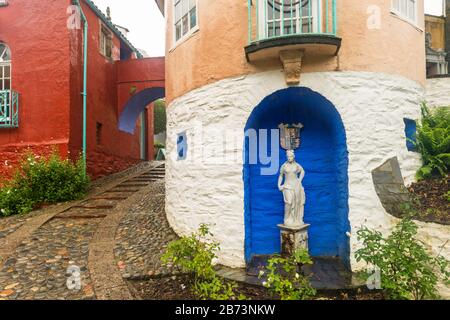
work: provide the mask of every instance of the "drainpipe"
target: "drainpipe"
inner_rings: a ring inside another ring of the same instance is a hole
[[[87,133],[87,70],[88,54],[87,56],[88,50],[88,24],[87,19],[83,11],[79,0],[74,0],[79,9],[81,17],[83,21],[84,26],[83,37],[84,41],[83,52],[83,89],[82,93],[83,99],[83,129],[82,154],[84,165],[84,173],[86,176],[87,167],[86,169],[87,163],[86,164],[87,156],[87,137],[86,139]]]

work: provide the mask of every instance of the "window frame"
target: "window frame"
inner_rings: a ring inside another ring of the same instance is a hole
[[[403,20],[404,20],[412,24],[417,27],[419,19],[418,14],[418,0],[395,0],[391,0],[391,12]],[[414,3],[414,19],[412,19],[408,16],[409,12],[409,4],[413,1]],[[402,12],[401,9],[401,1],[406,1],[406,12]],[[398,2],[399,8],[398,10],[394,5],[396,1]]]
[[[2,69],[2,71],[0,79],[0,90],[3,91],[9,90],[10,92],[12,89],[12,63],[11,50],[7,44],[3,42],[0,42],[0,44],[4,45],[5,47],[5,51],[1,52],[0,54],[3,54],[8,51],[9,55],[9,60],[1,61],[0,62],[0,66]],[[9,77],[6,77],[4,72],[5,68],[5,67],[9,67]],[[4,89],[5,85],[5,79],[9,80],[9,89]]]
[[[287,18],[282,19],[281,15],[277,18],[269,19],[268,15],[266,14],[265,9],[270,10],[268,4],[266,7],[265,2],[269,0],[258,0],[258,15],[260,18],[258,24],[258,31],[261,39],[261,35],[263,35],[263,38],[269,38],[286,37],[293,36],[301,34],[306,35],[312,34],[316,34],[319,32],[317,22],[319,16],[318,5],[321,9],[323,5],[322,0],[311,0],[311,9],[310,16],[303,14],[307,13],[303,10],[302,1],[304,0],[299,0],[299,4],[296,10],[296,16],[292,19],[295,23],[296,32],[286,33],[284,32],[285,30],[281,33],[281,20],[291,20]],[[269,35],[269,23],[280,23],[280,35]],[[305,22],[307,22],[310,21],[312,29],[307,32],[303,32],[303,27],[305,26]],[[302,15],[300,18],[300,13]],[[300,24],[301,21],[302,27]],[[300,33],[299,30],[302,30]]]
[[[179,44],[183,42],[190,37],[194,33],[199,30],[199,25],[198,4],[198,0],[177,0],[173,0],[172,7],[172,18],[173,24],[172,22],[173,32],[173,47],[175,47]],[[183,35],[183,18],[184,16],[181,8],[181,18],[178,20],[176,20],[176,5],[184,1],[188,1],[188,12],[187,10],[189,30]],[[196,23],[194,27],[191,27],[190,22],[191,15],[190,12],[193,9],[190,9],[190,1],[195,1],[195,9]],[[179,21],[181,22],[181,37],[177,40],[177,28],[176,26]]]
[[[113,46],[114,48],[113,39],[113,32],[104,24],[100,21],[99,43],[99,51],[101,55],[107,59],[112,60],[113,60]],[[108,55],[107,48],[108,50],[107,46],[108,42],[110,46],[110,55]],[[103,41],[104,38],[107,41]]]
[[[0,122],[11,122],[12,107],[13,109],[12,100],[12,55],[10,47],[4,42],[0,42],[4,47],[4,51],[0,52],[1,55],[3,55],[7,52],[9,55],[9,60],[4,60],[0,61],[0,67],[2,70],[0,80],[0,91],[7,92],[7,99],[6,103],[7,109],[3,111],[7,112],[6,113],[0,118]],[[5,77],[5,67],[9,67],[9,77]],[[7,78],[9,81],[9,89],[5,89],[5,81]]]

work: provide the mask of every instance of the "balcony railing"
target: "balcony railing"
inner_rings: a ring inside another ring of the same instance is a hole
[[[17,92],[10,90],[0,90],[0,128],[17,128],[19,125],[19,95]]]
[[[248,38],[249,44],[265,40],[277,38],[297,36],[317,36],[321,35],[328,36],[337,36],[337,0],[248,0]]]

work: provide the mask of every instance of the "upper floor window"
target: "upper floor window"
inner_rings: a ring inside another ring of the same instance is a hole
[[[102,25],[101,27],[100,38],[100,53],[104,56],[108,58],[112,58],[113,57],[112,46],[113,48],[112,41],[112,37],[113,39],[112,33],[108,28]]]
[[[11,53],[9,47],[4,43],[0,42],[0,91],[5,90],[10,90],[11,88]]]
[[[260,19],[259,32],[270,38],[271,37],[283,36],[296,34],[313,33],[318,32],[318,8],[322,5],[320,0],[259,0],[259,10],[258,14],[266,19]]]
[[[392,0],[392,10],[393,12],[401,17],[406,19],[411,22],[415,24],[417,21],[417,0]]]
[[[8,4],[8,0],[0,0],[0,7],[5,6],[9,5]]]
[[[174,15],[175,37],[175,41],[178,41],[185,36],[194,30],[198,23],[197,14],[197,0],[174,0]]]

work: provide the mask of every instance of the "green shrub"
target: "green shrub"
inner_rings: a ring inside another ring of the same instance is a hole
[[[418,227],[408,216],[397,224],[391,234],[385,239],[380,232],[364,228],[360,229],[357,233],[358,240],[362,240],[363,244],[363,248],[357,250],[355,254],[357,261],[362,260],[371,265],[379,268],[381,273],[381,287],[385,292],[387,297],[394,299],[412,299],[419,300],[438,297],[436,286],[439,278],[443,278],[444,281],[448,281],[449,273],[449,262],[440,255],[434,257],[429,254],[422,243],[415,239]],[[365,274],[366,281],[371,275],[371,271],[366,271]]]
[[[89,182],[89,178],[84,173],[84,164],[82,160],[73,163],[69,160],[62,160],[57,153],[53,152],[48,158],[42,158],[29,153],[22,162],[20,168],[15,174],[12,180],[7,183],[6,186],[0,189],[0,210],[3,216],[27,213],[39,206],[43,204],[51,204],[78,199],[84,196],[87,190]]]
[[[154,145],[155,148],[158,149],[164,149],[165,147],[165,145],[159,142],[156,142]]]
[[[422,118],[417,127],[417,138],[416,145],[422,157],[423,165],[417,172],[417,177],[419,180],[429,178],[435,175],[445,176],[450,171],[450,107],[445,107],[437,108],[433,111],[430,111],[424,103],[422,106]]]
[[[214,269],[213,262],[217,257],[216,252],[220,249],[218,243],[207,239],[213,237],[207,225],[202,224],[197,232],[172,242],[169,244],[166,252],[161,259],[164,264],[182,273],[189,274],[191,289],[198,298],[206,300],[208,299],[217,300],[244,299],[245,297],[235,295],[234,290],[237,284],[231,283],[224,283],[217,275]]]
[[[306,249],[300,249],[295,252],[293,256],[285,258],[275,254],[268,262],[267,270],[261,270],[259,277],[261,278],[265,276],[268,279],[263,284],[274,297],[278,297],[282,300],[304,300],[312,297],[316,294],[316,290],[311,285],[308,277],[301,272],[301,267],[304,265],[309,265],[313,263]]]

